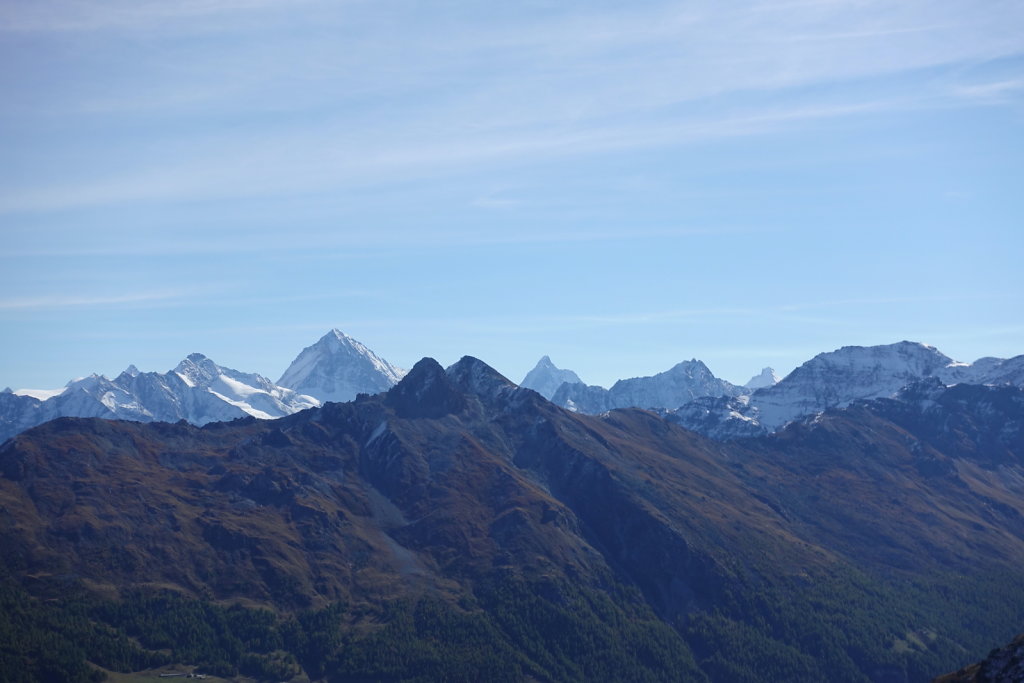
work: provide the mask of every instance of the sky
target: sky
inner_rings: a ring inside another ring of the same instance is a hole
[[[660,372],[683,360],[701,358],[718,377],[742,384],[767,365],[784,374],[815,354],[840,347],[922,340],[960,361],[1024,354],[1024,4],[1016,0],[826,0],[635,2],[526,0],[509,3],[434,0],[0,0],[0,387],[48,389],[93,372],[114,376],[128,365],[164,372],[196,350],[225,366],[277,379],[300,350],[336,326],[400,367],[430,355],[445,365],[472,354],[518,382],[543,354],[595,385]]]

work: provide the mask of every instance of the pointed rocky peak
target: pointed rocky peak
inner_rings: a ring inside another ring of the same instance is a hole
[[[534,390],[546,398],[550,400],[562,384],[583,384],[582,380],[571,370],[561,369],[554,365],[549,356],[545,355],[541,358],[533,369],[523,379],[520,386]]]
[[[114,384],[119,384],[130,383],[131,380],[139,376],[141,373],[136,366],[134,364],[130,365],[117,376],[114,380]]]
[[[552,361],[548,355],[543,355],[538,361],[533,370],[535,371],[557,372],[561,371]],[[564,371],[568,373],[572,371]]]
[[[359,351],[366,348],[359,342],[336,328],[332,328],[315,343],[312,347],[327,350],[333,350],[349,348]]]
[[[395,391],[405,386],[428,383],[440,381],[447,376],[445,370],[434,358],[428,357],[424,357],[413,366],[413,367],[394,388]]]
[[[671,368],[663,374],[668,374],[681,375],[689,377],[709,377],[714,378],[713,374],[703,361],[693,358],[688,361],[682,361]]]
[[[7,394],[12,394],[14,393],[12,389],[8,386],[3,389],[0,393]]]
[[[332,329],[314,344],[306,348],[300,353],[281,377],[277,384],[323,401],[343,402],[353,400],[358,393],[376,394],[385,391],[397,383],[405,375],[404,371],[381,358],[361,343],[337,329]]]
[[[772,367],[764,367],[760,373],[752,377],[744,386],[746,389],[754,390],[773,386],[778,383],[780,379]]]
[[[182,361],[176,367],[173,371],[190,386],[200,386],[207,385],[212,382],[222,374],[222,369],[213,361],[201,353],[191,353]]]
[[[453,384],[464,392],[474,394],[481,397],[492,398],[502,391],[514,390],[516,385],[481,360],[470,356],[464,356],[459,361],[447,368],[446,374]]]
[[[367,357],[375,356],[375,354],[359,341],[347,335],[337,328],[333,328],[319,339],[316,343],[309,347],[315,349],[328,353],[336,353],[340,352],[354,354]]]
[[[400,418],[438,418],[445,415],[459,412],[466,407],[466,399],[449,378],[446,372],[435,359],[427,357],[417,362],[401,381],[388,391],[385,400],[385,405],[393,409]]]
[[[361,351],[368,350],[366,346],[354,338],[346,334],[338,328],[333,328],[317,341],[318,343],[335,347],[350,347]]]

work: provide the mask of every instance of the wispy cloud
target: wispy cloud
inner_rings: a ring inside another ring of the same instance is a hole
[[[343,126],[337,122],[317,130],[289,131],[262,139],[258,148],[249,147],[249,139],[226,139],[213,149],[169,167],[145,168],[128,175],[115,175],[101,180],[62,185],[0,190],[0,213],[47,211],[127,203],[249,197],[335,190],[435,176],[439,172],[468,172],[488,165],[553,159],[709,142],[716,140],[768,134],[809,123],[917,106],[913,101],[899,99],[807,106],[774,107],[728,116],[677,119],[585,126],[566,131],[535,127],[454,134],[433,139],[360,142],[338,132]]]
[[[1024,78],[980,83],[969,85],[964,85],[953,88],[953,93],[957,96],[974,100],[983,100],[988,101],[1001,100],[1017,94],[1024,89]]]
[[[959,297],[943,296],[914,296],[847,298],[752,306],[725,306],[667,309],[639,312],[628,312],[591,315],[566,315],[551,319],[567,323],[589,326],[635,326],[639,325],[673,323],[714,319],[789,319],[807,322],[848,325],[855,325],[856,321],[850,316],[851,311],[884,306],[889,307],[929,303],[957,303],[998,300],[1013,301],[1012,295],[965,295]],[[808,312],[838,310],[843,312],[843,316],[814,316],[800,315]]]
[[[56,295],[0,299],[0,311],[27,311],[45,309],[149,305],[164,305],[184,303],[187,298],[195,295],[196,291],[167,291],[141,292],[112,295]]]
[[[193,21],[211,16],[232,15],[247,12],[292,8],[303,0],[178,0],[171,2],[156,0],[42,0],[29,3],[6,3],[0,6],[0,30],[10,32],[83,32],[103,30],[120,30],[161,27],[166,30],[168,21]]]
[[[439,173],[472,173],[482,168],[775,134],[819,122],[863,117],[924,107],[987,102],[1016,94],[1020,79],[963,83],[953,94],[923,79],[910,89],[889,81],[870,88],[864,82],[950,65],[973,64],[1024,53],[1024,4],[1002,1],[979,6],[965,0],[762,3],[650,2],[615,10],[572,4],[556,8],[525,8],[498,19],[486,12],[432,13],[415,22],[394,20],[411,9],[401,2],[327,3],[311,0],[309,13],[277,0],[185,0],[171,3],[140,0],[50,2],[0,4],[0,26],[24,32],[119,31],[118,48],[83,72],[78,64],[64,64],[77,86],[48,94],[46,117],[101,115],[147,125],[153,137],[138,148],[111,129],[105,139],[124,159],[119,169],[98,167],[76,177],[61,165],[34,178],[16,173],[0,195],[0,213],[153,202],[310,193],[417,179]],[[210,17],[245,26],[238,39],[203,38]],[[212,132],[193,123],[206,117],[244,122]],[[156,33],[138,45],[128,39],[142,26]],[[480,206],[507,207],[507,199],[482,198]],[[190,30],[199,35],[183,49],[179,35]],[[282,22],[294,30],[268,31]]]
[[[617,225],[600,229],[584,227],[540,230],[490,231],[477,229],[447,230],[433,228],[428,231],[416,227],[412,229],[350,230],[317,231],[309,229],[296,236],[279,230],[249,231],[243,236],[233,235],[214,240],[193,239],[177,236],[169,240],[154,238],[142,244],[112,240],[105,244],[94,244],[49,246],[38,244],[7,247],[0,257],[0,261],[14,262],[24,258],[67,259],[91,258],[208,256],[223,255],[259,254],[264,261],[285,260],[293,263],[296,258],[341,262],[382,259],[381,249],[386,248],[390,254],[397,250],[438,250],[487,248],[505,245],[549,245],[627,241],[634,243],[641,241],[662,242],[667,239],[701,236],[733,237],[777,233],[779,229],[756,226],[668,226],[662,227]],[[364,293],[366,290],[343,290],[329,295],[302,295],[303,300]]]

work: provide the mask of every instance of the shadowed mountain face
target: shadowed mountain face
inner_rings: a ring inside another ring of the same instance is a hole
[[[934,683],[1017,683],[1024,680],[1024,634],[1017,636],[1012,642],[1003,647],[992,650],[984,660],[955,672],[938,677]]]
[[[388,393],[313,409],[270,422],[250,418],[200,427],[64,418],[28,431],[0,448],[0,541],[7,570],[30,589],[73,580],[110,597],[133,587],[170,587],[194,598],[254,602],[288,612],[339,602],[369,606],[429,596],[462,611],[471,597],[514,649],[525,652],[519,624],[534,624],[536,608],[489,607],[483,596],[496,582],[520,581],[552,609],[567,609],[566,586],[610,605],[588,617],[606,625],[647,619],[674,633],[643,666],[653,679],[780,680],[914,680],[950,669],[973,647],[1009,638],[1006,624],[1024,616],[1024,592],[1012,584],[998,597],[983,588],[1016,572],[1024,558],[1024,404],[1018,387],[920,387],[900,399],[861,403],[741,444],[716,443],[640,410],[614,411],[600,418],[571,413],[512,383],[478,360],[466,357],[447,370],[424,358]],[[572,678],[536,653],[522,670],[539,679]],[[927,646],[903,645],[920,628],[935,636]],[[675,677],[668,670],[682,660],[693,664]]]

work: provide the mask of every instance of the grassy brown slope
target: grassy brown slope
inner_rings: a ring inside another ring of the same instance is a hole
[[[3,455],[7,476],[0,481],[0,501],[5,511],[4,537],[19,556],[11,558],[25,574],[81,577],[97,585],[118,588],[141,584],[175,586],[195,596],[245,599],[285,607],[307,606],[356,595],[393,596],[409,571],[407,558],[375,522],[375,505],[368,492],[347,479],[356,472],[355,456],[344,444],[283,443],[277,428],[253,421],[200,430],[186,425],[149,425],[68,419],[46,425],[41,433],[20,436],[7,445]]]
[[[79,579],[111,596],[134,587],[171,587],[195,597],[274,606],[281,614],[341,601],[349,605],[343,626],[373,638],[397,599],[440,599],[453,623],[485,622],[506,651],[528,652],[524,671],[582,676],[584,652],[569,637],[555,654],[544,645],[554,633],[602,634],[592,642],[611,643],[619,627],[660,617],[691,639],[713,677],[753,678],[771,674],[793,680],[860,680],[876,669],[898,672],[933,655],[898,647],[904,634],[959,619],[995,629],[984,617],[1001,606],[985,602],[932,610],[935,595],[954,590],[993,601],[973,577],[1016,571],[1024,557],[1024,488],[1017,442],[986,444],[985,435],[1006,417],[965,410],[961,396],[936,417],[900,412],[892,405],[859,406],[790,428],[772,438],[728,445],[710,441],[640,410],[615,411],[600,418],[572,414],[508,382],[478,361],[464,359],[450,373],[425,360],[393,391],[268,422],[244,420],[204,427],[65,419],[35,428],[0,447],[0,535],[4,564],[24,583],[42,587]],[[906,598],[880,580],[895,570],[918,591]],[[342,652],[331,652],[314,666],[360,667]],[[686,646],[659,635],[667,650],[687,661]],[[1024,599],[1016,593],[1002,601],[1011,620]],[[395,632],[418,649],[422,634],[414,629]],[[1017,404],[1008,398],[1003,412],[1012,414]]]
[[[940,570],[949,572],[972,571],[983,565],[1011,568],[1024,560],[1024,482],[1017,468],[987,469],[974,460],[942,451],[901,426],[863,406],[828,414],[811,423],[793,425],[772,438],[747,443],[748,455],[737,457],[746,480],[762,482],[762,496],[791,521],[791,528],[812,543],[826,545],[862,566],[915,573]]]

